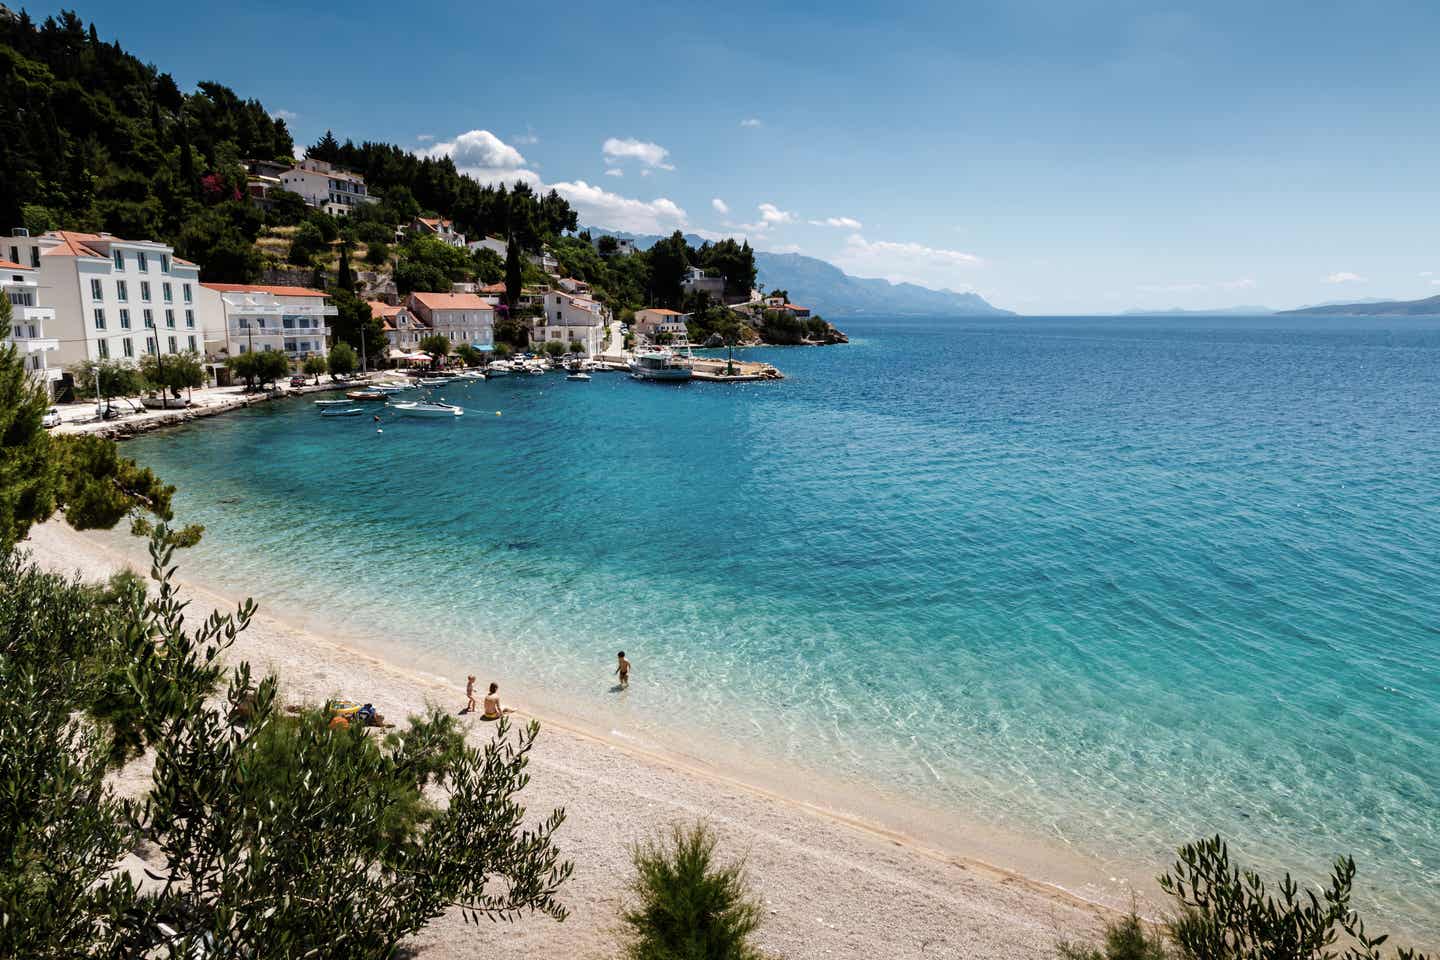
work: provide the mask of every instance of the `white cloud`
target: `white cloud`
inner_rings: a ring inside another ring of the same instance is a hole
[[[863,228],[863,224],[855,218],[847,217],[829,217],[819,220],[812,220],[808,221],[811,225],[844,228],[855,230],[859,230]]]
[[[741,120],[739,125],[744,128],[757,128],[762,126],[762,122],[758,118],[750,117]]]
[[[1361,283],[1366,282],[1367,278],[1352,272],[1344,271],[1340,271],[1329,275],[1325,278],[1325,282],[1333,284],[1354,283]]]
[[[762,221],[768,225],[794,222],[796,218],[792,212],[782,210],[775,205],[767,202],[759,204],[758,208],[761,214]]]
[[[688,218],[685,211],[671,200],[663,197],[648,202],[618,195],[582,181],[556,183],[551,186],[576,209],[582,222],[598,226],[640,233],[667,233],[675,229],[686,227]]]
[[[272,119],[283,120],[288,123],[300,117],[298,113],[284,109],[277,109],[271,113]]]
[[[460,172],[482,183],[505,183],[526,182],[536,187],[540,184],[539,174],[527,167],[527,161],[519,151],[487,130],[472,130],[458,136],[455,140],[439,143],[420,152],[428,157],[450,157]]]
[[[766,247],[766,252],[781,254],[797,254],[801,252],[799,245],[793,244],[784,244],[782,245]]]
[[[619,168],[608,168],[604,171],[606,176],[617,177],[623,177],[624,171]]]
[[[1418,276],[1422,278],[1428,278],[1434,276],[1434,272],[1430,270],[1425,270],[1419,272]]]
[[[849,273],[861,276],[880,276],[893,282],[910,282],[953,289],[968,289],[968,284],[957,279],[957,271],[970,271],[983,265],[984,261],[976,255],[952,249],[929,247],[915,242],[868,241],[859,233],[848,236],[845,246],[835,262]]]
[[[611,137],[604,141],[601,152],[607,159],[617,161],[631,159],[638,160],[645,168],[655,168],[672,171],[675,167],[669,161],[669,150],[655,143],[629,138],[619,138]]]
[[[711,202],[712,208],[718,213],[722,215],[729,215],[730,209],[722,198],[714,197]]]

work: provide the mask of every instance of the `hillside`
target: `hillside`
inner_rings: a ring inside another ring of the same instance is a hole
[[[1373,316],[1440,316],[1440,294],[1427,298],[1410,301],[1372,301],[1320,305],[1279,312],[1283,315]]]
[[[1013,312],[994,307],[977,294],[932,289],[909,283],[894,284],[887,280],[853,277],[826,261],[797,254],[778,254],[758,250],[754,253],[758,283],[767,289],[787,290],[792,300],[832,319],[849,315],[879,314],[935,316],[1015,316]],[[632,240],[643,250],[662,238],[652,235],[641,235],[592,226],[584,228],[596,236],[609,235]],[[694,235],[686,235],[686,241],[697,247],[705,241]]]

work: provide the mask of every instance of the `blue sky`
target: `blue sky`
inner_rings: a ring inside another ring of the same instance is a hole
[[[589,223],[658,233],[679,226],[704,235],[744,234],[759,248],[822,256],[853,273],[978,292],[996,304],[1029,313],[1109,312],[1132,307],[1286,306],[1339,299],[1440,294],[1440,100],[1440,3],[1306,2],[1174,4],[1025,0],[991,3],[487,3],[438,0],[211,4],[148,0],[77,6],[102,34],[174,74],[185,90],[204,78],[222,82],[284,114],[301,144],[325,132],[447,152],[481,177],[523,178],[562,190]]]

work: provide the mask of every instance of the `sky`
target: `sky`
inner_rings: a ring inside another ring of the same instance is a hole
[[[448,155],[479,179],[520,179],[562,192],[588,224],[651,234],[681,229],[708,237],[743,236],[759,249],[819,256],[854,274],[978,293],[994,304],[1029,314],[1111,313],[1127,309],[1273,307],[1378,297],[1408,299],[1440,293],[1440,2],[1255,2],[1163,3],[1035,0],[859,3],[521,3],[436,0],[211,4],[171,1],[72,3],[102,34],[173,75],[186,91],[203,79],[222,82],[285,118],[302,146],[331,129],[339,139],[379,140]]]

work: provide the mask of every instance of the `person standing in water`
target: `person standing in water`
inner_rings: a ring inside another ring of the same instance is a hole
[[[622,688],[628,688],[628,678],[631,667],[631,663],[626,658],[624,651],[618,651],[617,658],[617,667],[615,673],[619,679],[619,683]]]
[[[466,689],[467,703],[466,707],[462,709],[461,714],[466,714],[473,713],[477,708],[475,696],[475,685],[476,677],[470,674],[467,679]]]

